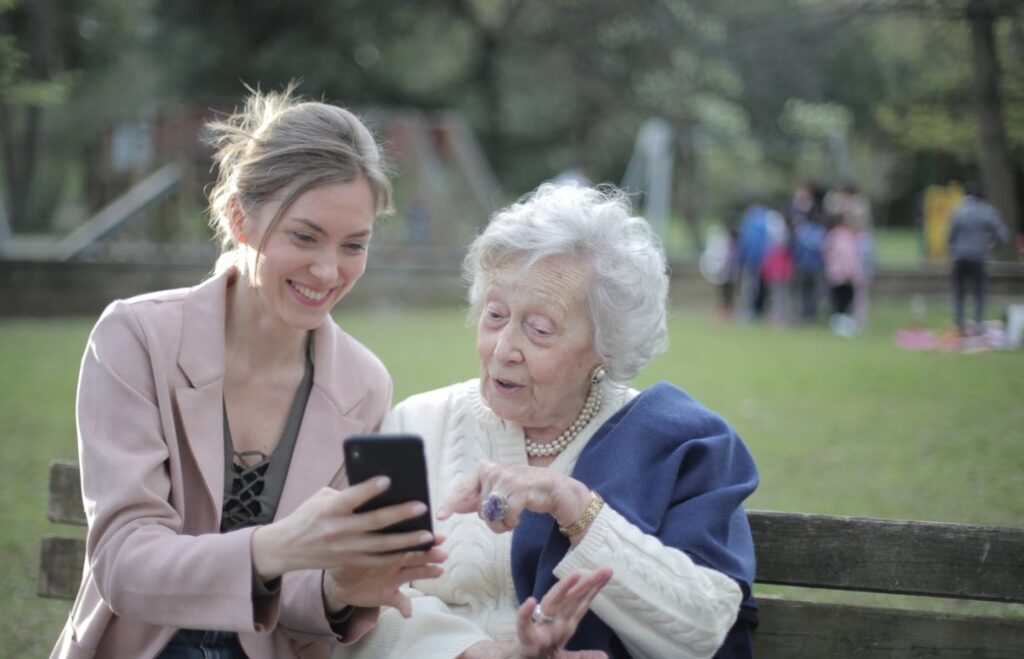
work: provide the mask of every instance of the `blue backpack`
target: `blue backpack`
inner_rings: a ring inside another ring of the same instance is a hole
[[[823,247],[825,240],[826,230],[819,222],[805,221],[798,225],[795,230],[793,245],[793,257],[797,269],[802,272],[821,273],[824,269]]]

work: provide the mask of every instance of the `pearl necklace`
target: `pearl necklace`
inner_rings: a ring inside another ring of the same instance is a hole
[[[538,443],[526,437],[525,444],[526,452],[529,457],[545,457],[559,455],[579,433],[590,422],[600,409],[602,404],[602,397],[599,386],[595,384],[591,387],[581,412],[574,422],[555,441],[548,443]]]

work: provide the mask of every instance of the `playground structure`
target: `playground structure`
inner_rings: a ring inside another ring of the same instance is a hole
[[[453,112],[430,114],[418,111],[400,110],[371,116],[384,140],[386,150],[398,171],[394,181],[396,217],[386,219],[375,235],[376,248],[401,252],[405,258],[420,262],[457,257],[485,223],[492,212],[505,203],[506,199],[489,163],[472,130],[462,116]]]
[[[210,182],[210,151],[199,139],[208,111],[183,111],[152,122],[140,122],[112,129],[104,144],[104,164],[117,163],[96,169],[118,171],[107,178],[124,182],[124,186],[97,211],[64,235],[22,236],[11,234],[5,217],[0,234],[0,260],[56,262],[83,261],[127,263],[207,265],[216,257],[216,248],[203,224],[203,190]],[[375,237],[375,251],[397,250],[405,261],[448,259],[468,243],[493,210],[506,200],[471,128],[461,116],[451,111],[433,114],[412,110],[385,110],[366,114],[383,141],[388,158],[395,169],[395,216],[382,220]],[[131,145],[126,149],[124,135],[132,135]],[[145,155],[126,158],[124,153]],[[123,175],[129,169],[135,176]]]

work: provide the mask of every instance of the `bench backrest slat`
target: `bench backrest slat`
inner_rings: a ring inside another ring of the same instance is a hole
[[[753,511],[749,513],[757,555],[757,582],[810,587],[1012,602],[1024,602],[1024,529]]]
[[[1024,623],[1020,620],[946,614],[761,598],[758,603],[760,624],[754,636],[755,656],[759,659],[820,659],[824,657],[841,657],[845,659],[904,659],[908,657],[935,659],[1017,659],[1024,656]]]
[[[82,578],[85,552],[85,543],[82,539],[57,537],[43,537],[40,554],[40,570],[36,593],[41,597],[64,599],[75,599]]]
[[[47,516],[51,522],[83,525],[87,523],[83,508],[80,476],[78,464],[72,461],[53,461],[50,467],[49,492]]]

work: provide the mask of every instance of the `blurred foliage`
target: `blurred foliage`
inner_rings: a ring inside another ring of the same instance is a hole
[[[799,99],[789,99],[784,106],[780,121],[784,129],[791,134],[811,138],[825,138],[831,135],[849,135],[852,119],[851,112],[844,106],[834,103],[815,103]]]
[[[718,52],[728,30],[712,12],[684,0],[638,0],[627,7],[619,0],[440,0],[430,3],[395,0],[388,3],[348,0],[327,3],[304,0],[283,5],[271,2],[223,2],[212,8],[200,0],[158,1],[155,12],[161,24],[161,50],[182,55],[169,58],[168,81],[180,94],[197,99],[239,95],[239,80],[276,88],[295,76],[304,79],[303,91],[357,105],[459,108],[474,125],[500,177],[514,190],[523,190],[564,168],[585,162],[603,178],[619,179],[637,127],[644,118],[657,115],[685,123],[703,115],[734,118],[729,124],[744,127],[743,109],[736,105],[743,81]]]
[[[970,157],[977,138],[969,87],[971,72],[968,36],[964,25],[936,25],[933,20],[921,25],[904,20],[893,24],[880,26],[875,33],[876,46],[888,54],[893,85],[897,85],[901,93],[892,96],[876,108],[875,116],[881,129],[897,143],[910,149],[932,148],[949,152],[961,158]],[[936,66],[917,71],[914,63],[929,58]]]
[[[85,151],[113,121],[136,116],[148,89],[141,81],[156,76],[150,66],[137,66],[142,50],[150,0],[1,0],[0,5],[0,150],[2,154],[2,196],[15,229],[38,231],[48,229],[58,204],[67,193],[80,196],[80,190],[67,190],[80,171],[95,165]],[[125,65],[147,70],[132,76],[120,75]]]
[[[45,103],[46,116],[36,146],[42,152],[32,211],[22,223],[42,228],[61,199],[83,194],[84,175],[106,130],[118,122],[150,118],[170,107],[230,107],[241,101],[245,84],[271,89],[301,78],[303,94],[369,110],[399,108],[460,111],[470,122],[505,189],[514,197],[564,169],[584,164],[596,179],[620,182],[640,124],[651,116],[663,116],[679,129],[681,190],[701,196],[700,205],[677,210],[703,217],[723,216],[743,191],[757,189],[783,197],[796,178],[813,177],[830,184],[851,173],[880,204],[904,204],[881,218],[908,224],[910,200],[926,185],[954,173],[962,176],[975,165],[978,136],[971,96],[971,54],[966,25],[943,14],[879,12],[879,3],[844,0],[441,0],[425,3],[408,0],[221,0],[0,0],[0,96],[9,104]],[[1019,170],[1024,143],[1024,13],[1018,10],[997,23],[1007,132]],[[52,15],[50,32],[30,31],[28,16],[43,7]],[[849,157],[835,150],[834,138],[840,138]],[[7,112],[1,121],[25,121]],[[46,61],[42,74],[29,63]]]

